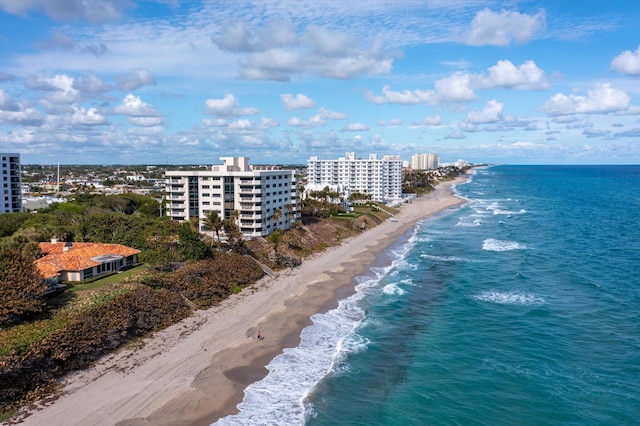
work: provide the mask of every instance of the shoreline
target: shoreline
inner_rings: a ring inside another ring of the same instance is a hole
[[[397,222],[387,221],[303,261],[302,265],[292,270],[282,271],[278,278],[265,277],[242,292],[205,311],[197,311],[190,317],[144,340],[142,348],[124,349],[102,359],[92,368],[74,373],[65,379],[62,394],[22,417],[24,425],[79,425],[83,424],[133,426],[144,425],[208,425],[223,417],[237,413],[236,405],[244,399],[244,388],[267,375],[266,365],[286,348],[297,346],[303,329],[312,323],[310,318],[313,314],[330,310],[338,301],[354,293],[354,278],[364,273],[388,247],[420,221],[465,202],[451,192],[451,186],[465,181],[469,176],[462,175],[454,180],[439,184],[435,190],[404,205],[396,216]]]

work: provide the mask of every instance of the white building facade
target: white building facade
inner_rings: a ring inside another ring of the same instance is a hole
[[[0,153],[0,186],[1,190],[0,195],[0,213],[19,212],[23,212],[22,204],[21,185],[22,187],[20,161],[20,154],[14,153]]]
[[[433,153],[428,154],[415,154],[411,156],[410,165],[411,169],[416,170],[436,170],[439,166],[439,156]]]
[[[166,180],[167,205],[165,214],[175,220],[182,221],[195,217],[199,218],[200,231],[206,231],[202,221],[211,211],[216,210],[220,219],[233,219],[236,211],[238,226],[244,237],[248,239],[270,235],[275,229],[288,229],[300,218],[298,196],[294,171],[278,169],[270,166],[260,167],[249,165],[249,157],[221,157],[223,165],[207,166],[207,170],[193,171],[169,171],[165,172]]]
[[[402,198],[402,160],[397,156],[384,156],[379,159],[376,154],[370,154],[367,159],[356,158],[355,152],[347,152],[344,157],[334,160],[321,160],[316,157],[312,157],[307,161],[308,179],[307,190],[318,191],[328,186],[332,191],[336,191],[346,198],[354,192],[358,192],[371,195],[372,200],[383,203],[396,202]]]

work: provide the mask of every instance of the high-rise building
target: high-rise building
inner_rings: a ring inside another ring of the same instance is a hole
[[[336,191],[347,197],[353,193],[358,192],[371,195],[373,200],[384,203],[396,201],[402,199],[402,160],[397,156],[384,156],[379,159],[376,154],[370,154],[368,159],[358,159],[354,152],[347,152],[344,157],[334,160],[321,160],[316,157],[312,157],[307,161],[308,171],[308,182],[306,186],[307,190],[321,190],[328,186],[331,190]]]
[[[0,213],[17,212],[22,212],[21,179],[20,154],[14,153],[0,153],[1,162],[0,163],[0,186],[2,190],[0,201]]]
[[[439,159],[438,155],[431,153],[427,154],[415,154],[411,156],[410,167],[415,170],[433,170],[439,168]]]
[[[212,210],[217,211],[220,219],[235,219],[244,238],[251,238],[270,235],[275,229],[289,229],[300,216],[295,175],[295,171],[282,169],[275,166],[250,166],[248,157],[221,157],[223,165],[207,166],[206,170],[192,171],[166,171],[166,188],[167,198],[166,215],[175,220],[184,221],[195,217],[199,219],[200,231],[205,231],[203,220]]]

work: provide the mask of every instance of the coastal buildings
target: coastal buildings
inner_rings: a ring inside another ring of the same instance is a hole
[[[385,203],[396,202],[402,198],[402,160],[397,156],[385,156],[378,158],[376,154],[370,154],[367,159],[357,158],[354,152],[347,152],[344,157],[334,160],[321,160],[316,157],[312,157],[307,161],[308,171],[308,179],[307,190],[321,190],[327,186],[332,190],[339,192],[346,198],[355,192],[371,195],[373,201]]]
[[[62,242],[53,237],[51,241],[38,243],[44,256],[37,259],[34,263],[47,282],[52,285],[65,281],[79,282],[101,275],[115,272],[138,263],[139,250],[118,244],[109,244],[74,242]]]
[[[18,212],[22,212],[21,189],[21,181],[20,154],[14,153],[0,153],[0,186],[1,190],[0,195],[0,213]]]
[[[410,163],[410,168],[414,170],[436,170],[439,166],[439,156],[433,153],[428,154],[415,154],[411,156]]]
[[[206,166],[206,170],[186,171],[165,171],[166,181],[167,205],[165,214],[175,220],[184,221],[194,217],[198,217],[200,231],[206,231],[202,220],[212,211],[217,211],[220,219],[236,219],[244,238],[250,238],[267,236],[276,229],[289,229],[300,215],[294,170],[284,170],[276,166],[250,166],[248,157],[221,157],[223,165]]]

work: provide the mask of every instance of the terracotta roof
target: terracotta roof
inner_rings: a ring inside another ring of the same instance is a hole
[[[47,242],[42,242],[39,244],[42,252],[45,256],[38,259],[34,262],[45,278],[53,277],[58,275],[63,271],[80,271],[91,267],[100,265],[100,263],[91,259],[96,257],[106,255],[120,255],[126,257],[140,253],[140,250],[117,244],[85,243],[79,243],[73,242],[67,251],[63,251],[66,243],[60,242],[54,244]]]

